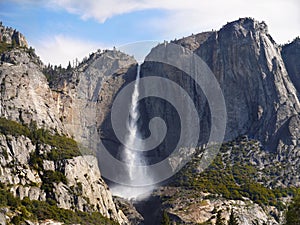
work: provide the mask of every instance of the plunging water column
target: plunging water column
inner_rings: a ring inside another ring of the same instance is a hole
[[[127,146],[133,146],[137,149],[143,149],[143,145],[140,133],[139,134],[138,122],[140,115],[138,102],[139,96],[140,67],[138,63],[137,69],[136,78],[133,92],[131,98],[131,104],[129,108],[129,116],[128,120],[127,127],[128,132],[126,136],[124,146],[121,152],[121,157],[126,166],[126,171],[124,171],[128,178],[129,179],[127,183],[131,185],[118,185],[111,187],[113,194],[129,199],[134,199],[139,198],[146,197],[146,193],[152,190],[154,186],[137,187],[137,184],[144,183],[152,183],[148,181],[152,181],[151,175],[147,170],[147,161],[141,152],[130,148]]]
[[[125,145],[122,154],[124,161],[126,162],[130,180],[133,182],[137,177],[134,176],[134,173],[139,171],[134,171],[134,166],[140,163],[143,163],[144,161],[139,155],[137,151],[132,150],[127,147],[126,146],[131,146],[135,143],[137,138],[140,138],[140,134],[139,134],[137,122],[140,116],[139,110],[138,107],[139,87],[140,73],[140,66],[138,63],[137,70],[136,79],[134,87],[134,89],[131,100],[131,104],[129,114],[130,117],[128,123],[128,130],[129,132],[127,136]],[[143,143],[139,142],[137,148],[142,148],[142,144]]]

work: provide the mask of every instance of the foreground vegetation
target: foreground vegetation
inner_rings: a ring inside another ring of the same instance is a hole
[[[29,126],[12,121],[4,118],[0,118],[0,133],[6,135],[11,135],[17,137],[22,135],[29,138],[35,146],[35,151],[31,153],[30,157],[29,164],[32,168],[38,171],[40,176],[42,180],[42,184],[41,189],[43,189],[46,193],[47,198],[53,198],[54,183],[61,183],[67,184],[67,178],[62,172],[58,171],[43,171],[43,160],[48,160],[57,161],[65,159],[69,159],[81,155],[77,142],[72,139],[60,134],[56,133],[52,133],[48,130],[40,128],[37,128],[36,122],[32,122]],[[51,147],[50,151],[41,153],[40,149],[41,150],[45,144]],[[5,158],[7,158],[9,154],[5,153]]]
[[[32,56],[36,56],[35,51],[36,50],[31,47],[27,48],[28,47],[23,47],[18,45],[14,39],[11,44],[4,42],[0,42],[0,54],[1,54],[8,51],[15,49],[23,49]]]
[[[232,158],[223,158],[221,154],[227,152],[227,149],[230,144],[225,144],[221,147],[220,154],[215,158],[213,162],[206,170],[199,174],[196,169],[201,159],[197,157],[185,166],[175,177],[171,184],[171,185],[185,188],[190,190],[194,190],[195,194],[198,192],[207,192],[220,195],[226,199],[241,200],[245,197],[262,206],[276,206],[279,210],[283,210],[287,207],[281,201],[281,197],[293,196],[297,193],[297,189],[292,187],[288,188],[275,187],[273,188],[266,187],[263,182],[258,182],[256,177],[259,177],[258,169],[247,161],[243,161],[242,159],[236,159],[233,162]],[[235,151],[243,151],[242,147],[241,149],[235,149]],[[236,154],[236,152],[231,152],[231,154]]]
[[[12,49],[13,49],[13,45],[12,44],[8,44],[4,42],[0,42],[0,54],[1,54],[6,51],[8,51]]]
[[[10,135],[16,137],[24,136],[29,138],[35,146],[36,151],[32,153],[29,162],[30,166],[37,170],[42,180],[41,188],[46,192],[47,202],[31,200],[26,197],[22,200],[10,193],[9,188],[0,183],[0,208],[9,208],[13,216],[10,222],[12,224],[23,224],[24,221],[28,220],[33,221],[51,219],[68,224],[117,224],[116,222],[103,217],[101,213],[97,212],[89,212],[74,211],[58,208],[55,201],[53,199],[53,193],[54,183],[62,183],[67,184],[67,179],[63,173],[59,171],[47,171],[43,170],[43,160],[45,159],[55,161],[72,158],[81,155],[81,153],[77,144],[74,140],[56,132],[47,130],[42,128],[37,128],[36,122],[33,122],[28,125],[18,123],[4,118],[0,118],[0,134],[5,135],[8,139]],[[47,145],[51,147],[48,152],[42,151],[45,145]],[[8,158],[7,152],[3,157]]]
[[[0,118],[0,133],[7,135],[11,135],[17,137],[23,135],[29,138],[37,147],[37,151],[41,146],[42,144],[51,146],[52,148],[50,152],[45,155],[40,156],[38,151],[36,157],[42,157],[42,159],[47,159],[55,161],[63,159],[67,159],[75,157],[81,155],[79,148],[76,141],[63,135],[58,134],[57,132],[53,134],[48,130],[41,128],[37,128],[36,122],[32,122],[29,126],[12,121],[4,118]]]
[[[285,225],[300,225],[300,193],[298,193],[298,194],[294,199],[292,203],[290,205],[286,214],[286,221]]]
[[[16,225],[23,224],[23,222],[27,220],[34,221],[50,219],[68,224],[77,224],[88,225],[93,224],[114,225],[118,224],[116,222],[102,216],[102,214],[98,212],[90,212],[92,213],[77,211],[76,212],[69,210],[63,209],[56,206],[55,202],[52,203],[33,200],[33,201],[26,197],[22,200],[14,196],[8,191],[6,186],[0,183],[0,208],[8,207],[15,214],[11,219],[10,223]]]

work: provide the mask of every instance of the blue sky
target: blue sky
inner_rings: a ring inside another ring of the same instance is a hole
[[[13,27],[22,32],[26,37],[30,45],[34,47],[45,63],[61,64],[66,65],[68,61],[77,58],[81,58],[98,49],[109,48],[139,41],[150,40],[155,40],[159,41],[168,40],[212,29],[218,30],[223,25],[240,17],[250,16],[260,21],[264,20],[268,24],[270,33],[277,43],[284,43],[300,34],[300,4],[298,0],[254,0],[250,3],[240,0],[230,0],[226,1],[218,0],[125,0],[42,0],[38,1],[32,0],[0,0],[0,19],[4,25]]]

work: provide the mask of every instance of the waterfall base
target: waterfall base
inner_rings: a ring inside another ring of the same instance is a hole
[[[115,185],[110,185],[110,189],[113,195],[116,196],[127,199],[128,200],[132,200],[137,201],[141,200],[146,199],[151,195],[155,187],[153,186],[138,187],[134,187],[122,185],[113,184]]]

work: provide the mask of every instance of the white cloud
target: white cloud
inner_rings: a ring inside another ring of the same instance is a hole
[[[98,49],[102,49],[106,47],[98,43],[89,42],[62,35],[57,35],[52,37],[54,38],[47,37],[40,41],[36,45],[32,46],[35,47],[38,55],[40,56],[42,61],[47,64],[50,63],[56,65],[60,64],[65,67],[67,66],[69,61],[75,60],[76,58],[81,61],[84,57],[89,55],[89,53],[93,52]]]
[[[300,2],[297,0],[253,0],[248,2],[243,0],[231,0],[229,1],[217,0],[159,0],[67,0],[53,0],[49,3],[54,7],[58,7],[63,8],[69,12],[78,15],[83,19],[94,19],[101,23],[114,16],[135,11],[151,9],[161,9],[166,10],[167,17],[153,19],[146,22],[145,27],[149,26],[161,35],[168,38],[175,38],[179,35],[199,32],[209,29],[218,29],[227,22],[235,20],[239,18],[248,16],[253,17],[259,20],[265,20],[270,28],[270,32],[274,37],[277,42],[281,43],[292,39],[300,33],[299,20],[300,22]]]
[[[66,9],[68,12],[80,15],[82,19],[88,19],[93,18],[102,23],[113,16],[131,12],[136,11],[148,9],[174,9],[178,8],[178,4],[173,0],[163,0],[165,1],[157,0],[88,0],[84,1],[80,0],[53,0],[49,2],[53,7],[57,6]],[[195,2],[194,0],[191,2]]]
[[[167,38],[174,38],[174,35],[191,35],[189,34],[213,29],[217,30],[227,23],[242,17],[252,17],[260,21],[265,21],[269,28],[269,32],[278,43],[284,43],[296,37],[300,32],[300,13],[299,15],[300,3],[298,0],[289,0],[285,1],[279,0],[254,0],[248,3],[244,1],[238,0],[225,1],[219,0],[210,0],[202,4],[198,0],[198,4],[190,5],[190,8],[182,9],[184,10],[176,9],[169,13],[168,18],[163,20],[158,18],[151,22],[151,25],[165,34]]]

